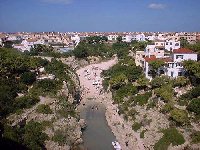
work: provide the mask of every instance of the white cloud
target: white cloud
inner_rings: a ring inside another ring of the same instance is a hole
[[[163,9],[167,6],[166,5],[157,3],[152,3],[148,5],[148,8],[155,9]]]
[[[43,2],[54,3],[64,4],[68,4],[72,3],[72,0],[42,0]]]

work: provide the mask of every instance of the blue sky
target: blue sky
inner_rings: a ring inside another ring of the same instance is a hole
[[[26,31],[30,32],[51,31],[67,32],[68,31],[103,31],[107,32],[112,31],[173,31],[200,31],[200,0],[0,0],[0,32],[11,32]]]

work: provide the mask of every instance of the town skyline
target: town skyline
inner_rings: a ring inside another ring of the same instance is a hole
[[[200,1],[196,0],[191,1],[185,0],[180,1],[180,0],[169,1],[165,0],[153,0],[148,1],[146,0],[128,0],[120,1],[122,0],[113,1],[115,0],[106,1],[104,0],[100,1],[85,0],[87,1],[73,0],[20,0],[18,1],[9,0],[5,1],[0,1],[0,32],[53,32],[51,31],[60,32],[185,32],[196,32],[200,31],[200,19],[198,6],[200,5]]]

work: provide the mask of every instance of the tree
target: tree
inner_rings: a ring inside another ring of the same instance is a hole
[[[117,42],[121,43],[122,41],[122,36],[118,36],[116,40],[117,40]]]
[[[165,64],[163,60],[157,60],[149,62],[150,67],[151,65],[152,71],[152,75],[154,78],[157,74],[158,76],[158,69],[163,66],[165,65],[163,64]]]
[[[180,44],[181,48],[184,48],[188,46],[189,44],[189,43],[185,38],[181,37],[180,40]]]

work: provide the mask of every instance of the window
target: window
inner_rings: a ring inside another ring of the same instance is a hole
[[[170,51],[172,51],[172,47],[170,47]]]
[[[168,45],[168,42],[166,42],[166,45]]]
[[[178,76],[182,76],[183,73],[182,72],[178,72]]]
[[[179,43],[176,43],[175,46],[179,46]]]
[[[183,55],[176,55],[176,59],[183,59]]]
[[[170,45],[172,45],[172,42],[170,42]]]
[[[173,77],[174,72],[171,72],[171,77]]]

